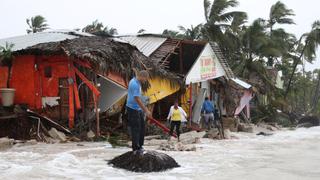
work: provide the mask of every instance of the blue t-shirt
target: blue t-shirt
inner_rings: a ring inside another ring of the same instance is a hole
[[[134,78],[130,80],[128,88],[127,102],[126,106],[132,109],[139,110],[141,110],[140,106],[139,106],[134,97],[140,97],[141,99],[141,85],[139,81],[135,78]]]
[[[214,107],[213,103],[208,100],[204,101],[204,102],[202,106],[202,110],[200,110],[204,113],[214,113]]]

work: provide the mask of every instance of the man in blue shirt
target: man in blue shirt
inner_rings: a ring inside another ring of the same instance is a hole
[[[209,130],[212,123],[214,123],[214,115],[215,109],[213,103],[208,99],[210,98],[206,97],[204,102],[203,103],[201,111],[203,115],[204,113],[204,119],[206,124]]]
[[[128,91],[127,100],[126,106],[128,115],[128,126],[130,127],[131,133],[132,143],[132,147],[134,154],[137,154],[142,155],[143,153],[144,135],[145,131],[145,126],[144,113],[145,113],[147,117],[151,117],[151,113],[150,112],[145,106],[142,101],[141,83],[147,82],[149,78],[149,75],[147,71],[143,70],[139,72],[138,72],[136,77],[130,80],[128,87]]]

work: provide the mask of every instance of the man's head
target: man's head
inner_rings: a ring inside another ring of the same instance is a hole
[[[205,101],[209,100],[209,97],[205,97]]]
[[[174,104],[174,108],[175,106],[177,108],[179,104],[179,101],[177,100],[175,100]]]
[[[148,81],[149,77],[149,75],[148,71],[144,70],[142,70],[138,72],[137,75],[137,79],[141,82],[143,83],[144,82]]]

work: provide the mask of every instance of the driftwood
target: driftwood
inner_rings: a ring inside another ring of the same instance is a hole
[[[142,155],[136,155],[131,151],[116,157],[107,163],[112,165],[117,168],[120,168],[135,172],[158,172],[180,167],[179,165],[173,158],[166,154],[154,151],[147,151]]]

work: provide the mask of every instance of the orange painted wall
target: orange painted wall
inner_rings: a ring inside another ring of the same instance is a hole
[[[41,78],[41,85],[42,93],[41,93],[43,97],[55,97],[59,95],[59,78],[67,78],[68,76],[68,61],[67,57],[63,56],[53,56],[45,57],[47,56],[42,56],[37,59],[37,63],[39,67],[39,75]],[[48,78],[49,77],[45,77],[45,72],[44,72],[46,67],[51,67],[52,71],[52,77]]]
[[[67,57],[63,56],[42,56],[24,55],[22,56],[16,56],[13,62],[12,71],[12,77],[10,81],[10,86],[16,89],[15,102],[17,104],[28,104],[30,108],[36,109],[40,109],[42,106],[42,97],[55,97],[59,96],[59,78],[66,78],[68,75],[68,61]],[[45,77],[45,67],[51,67],[51,77]]]
[[[127,87],[127,84],[123,77],[118,73],[114,72],[109,72],[107,75],[108,78],[120,85],[124,87]]]
[[[0,67],[0,88],[6,88],[7,84],[8,72],[8,67]]]
[[[35,84],[35,69],[34,65],[35,61],[35,57],[31,55],[26,55],[28,56],[18,56],[13,60],[11,72],[12,74],[10,82],[10,87],[14,88],[16,89],[15,98],[15,103],[18,104],[28,104],[31,108],[35,108],[36,106],[35,101],[36,97]]]

